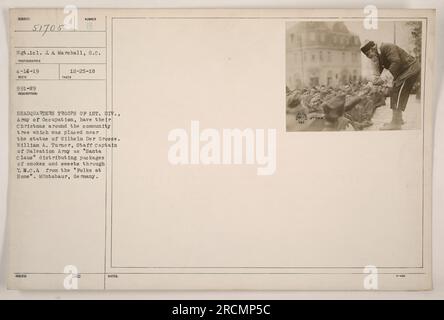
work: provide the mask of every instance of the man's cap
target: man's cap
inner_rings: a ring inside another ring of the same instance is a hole
[[[369,49],[375,46],[375,42],[374,42],[370,40],[365,40],[363,46],[362,45],[361,50],[365,55]]]

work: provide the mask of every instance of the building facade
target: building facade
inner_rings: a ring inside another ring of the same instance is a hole
[[[287,86],[292,89],[322,85],[334,87],[352,82],[359,81],[361,76],[361,64],[360,47],[361,43],[358,36],[350,32],[343,22],[299,22],[287,29],[286,38],[286,73]]]

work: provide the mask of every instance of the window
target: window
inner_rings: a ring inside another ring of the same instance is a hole
[[[323,61],[323,51],[320,51],[319,53],[319,57],[320,61]]]
[[[356,53],[352,53],[352,61],[355,62],[356,60]]]
[[[327,53],[327,61],[330,62],[331,62],[331,53],[329,50]]]
[[[290,37],[291,43],[293,43],[294,39],[294,34],[292,33],[291,32]]]
[[[313,61],[317,60],[316,59],[315,54],[312,54],[311,59]]]
[[[346,56],[345,52],[342,52],[342,61],[345,61],[346,57]]]
[[[309,35],[309,37],[311,41],[315,41],[316,39],[316,34],[313,32],[312,31]]]

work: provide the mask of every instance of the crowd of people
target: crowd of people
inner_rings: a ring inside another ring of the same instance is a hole
[[[368,82],[360,81],[336,87],[327,87],[322,85],[309,88],[290,90],[287,86],[287,115],[295,118],[295,130],[300,131],[322,131],[361,130],[372,125],[372,118],[377,108],[385,105],[386,97],[390,96],[390,87],[382,81],[378,82]]]

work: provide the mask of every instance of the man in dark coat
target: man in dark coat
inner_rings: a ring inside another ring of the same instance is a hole
[[[410,93],[420,74],[420,65],[418,61],[397,45],[388,43],[384,43],[378,48],[376,44],[372,41],[368,41],[361,47],[361,51],[374,63],[379,74],[385,69],[389,71],[393,77],[393,88],[390,97],[390,106],[393,113],[391,122],[384,125],[381,130],[397,130],[401,129],[403,122],[401,113],[405,110]]]

